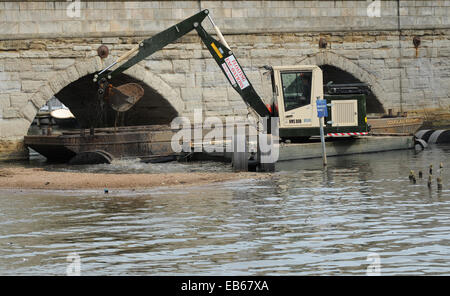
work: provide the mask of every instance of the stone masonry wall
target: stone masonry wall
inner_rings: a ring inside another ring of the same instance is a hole
[[[368,7],[373,1],[208,1],[80,2],[79,17],[74,10],[68,11],[69,2],[0,2],[0,140],[7,151],[15,140],[20,142],[39,108],[64,86],[88,74],[99,70],[140,41],[207,7],[259,94],[267,95],[264,91],[265,79],[259,68],[264,65],[326,64],[335,66],[352,74],[363,82],[370,83],[375,94],[386,110],[391,108],[395,111],[450,110],[450,17],[450,1],[401,1],[380,1],[380,16],[368,17]],[[202,107],[207,116],[247,115],[248,111],[241,99],[230,86],[199,38],[193,33],[168,46],[125,73],[144,81],[167,99],[181,115],[191,116],[194,108]],[[97,56],[96,49],[103,44],[110,48],[110,56],[103,61]],[[327,49],[319,49],[318,44],[320,37],[328,41]],[[421,43],[416,51],[412,41],[414,36],[420,37]],[[206,19],[203,24],[208,31],[213,32]]]

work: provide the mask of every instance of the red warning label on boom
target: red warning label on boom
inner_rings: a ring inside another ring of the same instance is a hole
[[[234,56],[232,55],[226,58],[225,57],[225,61],[232,74],[240,88],[243,89],[249,86],[249,83],[245,75]]]

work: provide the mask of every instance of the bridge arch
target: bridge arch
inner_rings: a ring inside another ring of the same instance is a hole
[[[311,56],[309,56],[299,61],[299,63],[304,64],[309,64],[321,66],[331,66],[338,69],[346,72],[358,80],[362,82],[367,83],[371,86],[371,90],[374,95],[381,105],[381,106],[374,108],[380,112],[373,112],[375,113],[380,113],[384,111],[384,106],[390,105],[389,103],[389,99],[381,84],[378,81],[376,76],[363,69],[358,65],[352,61],[340,55],[333,52],[328,51],[324,51]]]
[[[91,76],[100,70],[104,67],[99,57],[94,57],[83,60],[76,61],[75,64],[63,70],[57,71],[50,80],[42,84],[31,96],[29,100],[19,111],[23,118],[29,122],[28,127],[30,126],[39,109],[49,100],[54,96],[62,91],[71,84]],[[172,106],[176,114],[181,114],[184,109],[184,103],[177,91],[174,89],[156,74],[152,73],[148,68],[140,64],[138,64],[124,72],[125,76],[129,76],[136,81],[141,82],[163,98]],[[24,135],[27,133],[25,129]]]

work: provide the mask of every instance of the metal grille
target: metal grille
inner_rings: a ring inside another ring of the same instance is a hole
[[[357,126],[358,121],[357,106],[357,100],[335,100],[331,102],[332,104],[332,126]]]

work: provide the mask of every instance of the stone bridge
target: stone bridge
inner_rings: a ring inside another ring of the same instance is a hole
[[[371,85],[373,94],[368,98],[368,112],[379,113],[391,109],[395,112],[450,112],[450,42],[449,38],[450,18],[450,1],[258,1],[197,1],[99,2],[75,0],[71,2],[62,1],[30,2],[0,2],[0,159],[11,159],[23,157],[22,141],[39,109],[54,95],[71,109],[84,126],[92,125],[92,119],[99,115],[93,107],[96,88],[92,81],[92,75],[139,42],[196,13],[201,9],[208,9],[258,92],[263,96],[270,96],[265,90],[265,79],[260,66],[269,65],[316,64],[324,70],[324,82],[365,82]],[[248,115],[247,107],[233,90],[196,34],[192,32],[128,70],[116,79],[117,83],[134,81],[143,85],[146,91],[139,105],[122,118],[128,125],[167,123],[175,116],[192,116],[194,108],[202,108],[206,116]],[[102,60],[97,54],[97,48],[105,44],[109,49],[109,56]],[[214,32],[206,19],[203,24],[208,31]]]

